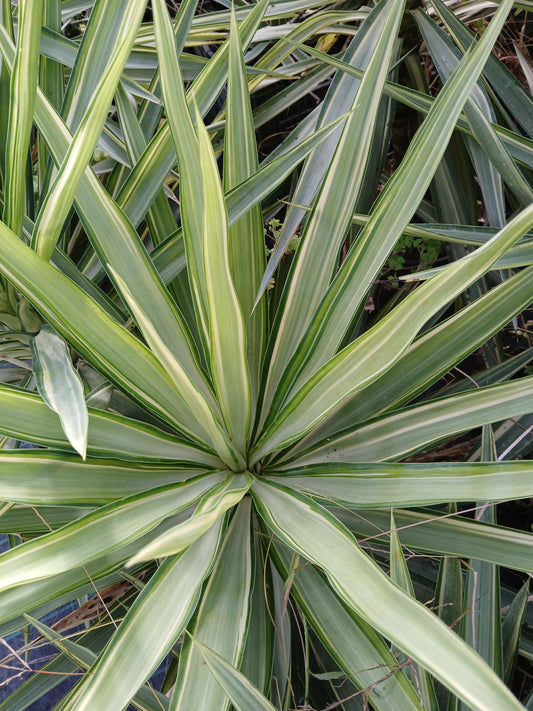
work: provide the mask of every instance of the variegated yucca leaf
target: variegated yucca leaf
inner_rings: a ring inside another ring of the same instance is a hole
[[[64,432],[75,450],[85,459],[87,446],[88,414],[81,379],[72,364],[66,343],[50,328],[43,326],[39,334],[31,340],[31,345],[33,372],[39,392],[48,406],[59,415]]]
[[[459,19],[470,5],[407,8],[402,0],[353,7],[331,0],[266,0],[238,5],[157,0],[23,0],[0,3],[0,527],[7,549],[0,556],[0,711],[41,707],[52,690],[59,693],[58,711],[138,708],[149,711],[334,709],[386,711],[519,710],[524,694],[511,676],[533,649],[527,592],[500,584],[500,567],[533,574],[533,533],[499,524],[497,514],[533,496],[531,445],[533,390],[530,305],[533,301],[532,98],[491,50],[511,32],[511,0],[484,9],[491,18],[478,37]],[[33,655],[46,640],[58,653],[39,670]],[[59,611],[52,626],[48,614],[75,600],[80,606]]]

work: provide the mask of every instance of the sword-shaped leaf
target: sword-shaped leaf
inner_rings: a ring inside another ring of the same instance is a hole
[[[209,322],[203,250],[203,226],[202,221],[203,211],[200,207],[204,190],[202,175],[199,164],[199,154],[198,141],[193,121],[189,112],[182,75],[176,52],[175,39],[165,1],[157,0],[153,4],[155,36],[158,52],[162,90],[165,101],[167,118],[177,157],[180,174],[180,188],[181,214],[187,259],[188,276],[197,318],[206,346],[209,342]]]
[[[511,7],[511,0],[504,0],[481,39],[472,50],[467,52],[439,95],[432,108],[408,149],[402,162],[379,196],[371,213],[371,219],[363,229],[339,270],[300,344],[295,344],[290,353],[294,355],[282,376],[273,411],[278,410],[284,400],[294,400],[295,392],[325,363],[335,354],[357,310],[380,269],[423,197],[437,168],[462,109],[483,67]],[[306,271],[306,281],[311,280]]]
[[[171,299],[150,260],[142,243],[131,222],[107,192],[92,170],[87,166],[79,181],[79,188],[76,195],[76,204],[80,212],[84,227],[93,242],[96,251],[103,262],[109,262],[122,277],[137,300],[165,337],[167,345],[186,367],[191,377],[206,397],[210,397],[209,385],[199,367],[196,354],[188,329],[176,305]],[[35,112],[35,121],[56,163],[61,165],[72,141],[72,136],[42,93],[38,89]],[[0,47],[7,66],[12,66],[14,51],[11,41],[4,28],[0,24]]]
[[[227,250],[231,274],[242,312],[248,346],[247,357],[251,389],[256,403],[260,382],[260,371],[266,343],[267,298],[263,298],[255,307],[256,296],[266,264],[263,221],[260,203],[248,203],[245,215],[228,229],[227,240]],[[227,192],[255,174],[258,167],[257,150],[248,83],[237,24],[233,12],[231,23],[227,109],[224,154],[224,191]]]
[[[482,173],[478,171],[480,176],[480,185],[485,198],[485,204],[489,204],[492,212],[492,201],[500,197],[503,206],[503,195],[499,196],[501,189],[499,174],[522,207],[525,207],[533,201],[533,191],[528,182],[514,163],[505,146],[492,126],[494,120],[493,111],[486,94],[478,83],[465,105],[464,110],[477,143],[476,147],[482,151],[488,164],[483,173],[487,179],[487,186],[481,178]],[[437,67],[443,81],[447,81],[452,71],[458,65],[460,55],[440,28],[426,16],[415,10],[413,14],[418,23],[422,35]],[[501,226],[503,222],[496,222],[490,218],[490,225]],[[478,163],[483,162],[477,157]],[[470,154],[475,158],[475,153]]]
[[[230,189],[225,196],[226,206],[228,213],[228,223],[231,227],[246,214],[250,207],[256,205],[293,172],[296,167],[318,146],[337,130],[345,119],[347,115],[342,115],[324,126],[312,132],[310,136],[300,141],[293,147],[284,151],[274,158],[265,160],[257,170]]]
[[[250,681],[247,677],[218,654],[195,639],[193,639],[193,644],[202,656],[209,670],[238,711],[248,711],[252,709],[256,711],[276,711],[276,707],[272,705]]]
[[[387,80],[384,86],[384,94],[409,107],[423,114],[427,114],[436,100],[435,98],[405,86]],[[525,165],[532,167],[533,155],[533,146],[531,140],[527,139],[516,133],[496,124],[492,124],[492,126],[512,156]],[[333,56],[320,51],[315,48],[295,42],[295,45],[312,56],[359,79],[365,75],[363,71]],[[457,123],[457,128],[466,135],[472,135],[472,131],[464,113],[459,115]],[[513,81],[517,81],[513,76]]]
[[[529,581],[527,581],[515,596],[503,619],[502,626],[503,659],[504,663],[504,680],[511,684],[519,648],[519,641],[523,622],[529,596]]]
[[[62,163],[41,207],[34,229],[31,246],[46,260],[50,259],[56,246],[63,224],[70,210],[75,197],[80,179],[93,153],[107,117],[109,107],[144,14],[146,4],[145,0],[135,0],[124,7],[113,53],[91,98],[90,104],[84,112]]]
[[[3,553],[0,559],[0,589],[5,590],[24,583],[56,575],[94,560],[128,544],[156,527],[160,522],[186,508],[221,480],[221,474],[206,474],[182,483],[169,485],[135,495],[116,503],[109,504],[96,510],[84,517],[53,532]]]
[[[227,663],[239,667],[243,654],[244,646],[247,636],[252,582],[251,513],[251,499],[247,496],[238,507],[227,530],[223,545],[189,630],[195,641],[200,642],[222,657]],[[187,634],[183,642],[177,676],[170,706],[171,711],[181,711],[193,708],[216,709],[220,711],[226,711],[229,702],[216,680],[209,672],[197,647]]]
[[[361,462],[398,459],[452,434],[477,426],[530,413],[533,389],[533,376],[510,382],[478,389],[447,398],[443,398],[399,411],[372,421],[335,438],[331,438],[299,457],[291,466],[336,461]]]
[[[83,682],[72,702],[65,707],[65,711],[92,711],[99,708],[124,708],[136,692],[148,678],[178,639],[196,607],[202,584],[209,574],[216,559],[223,530],[222,518],[183,554],[169,558],[163,562],[131,607],[116,633]]]
[[[395,518],[398,534],[403,545],[410,549],[421,552],[445,554],[463,558],[475,558],[518,570],[533,572],[533,534],[511,529],[482,523],[460,516],[454,516],[433,510],[423,510],[395,509]],[[335,508],[335,516],[357,536],[377,543],[382,542],[387,533],[390,523],[388,510],[364,510],[363,515],[354,515],[354,511],[344,508]]]
[[[435,591],[434,609],[439,617],[449,626],[453,628],[460,623],[463,612],[463,576],[461,560],[452,556],[443,556],[440,561]],[[436,684],[436,692],[439,703],[439,708],[448,708],[450,693],[448,689],[440,684]],[[452,503],[448,508],[450,513],[455,512],[457,507]]]
[[[21,237],[26,201],[26,187],[28,154],[30,147],[30,137],[34,116],[39,64],[39,42],[43,12],[42,3],[38,0],[27,0],[20,5],[18,36],[11,76],[10,99],[7,123],[7,135],[5,139],[5,173],[4,177],[5,203],[3,220],[17,236]],[[8,5],[4,12],[12,10]]]
[[[294,458],[297,452],[308,450],[313,444],[345,430],[353,428],[355,424],[373,419],[380,413],[397,409],[421,393],[477,348],[530,304],[533,297],[532,283],[533,267],[520,272],[485,294],[468,306],[425,333],[413,343],[398,362],[361,393],[355,393],[304,438],[298,442],[286,457]]]
[[[275,391],[283,377],[285,370],[325,293],[338,259],[338,253],[343,242],[364,183],[365,168],[371,149],[375,120],[381,100],[382,88],[387,76],[403,12],[403,0],[391,0],[386,18],[363,79],[353,97],[353,110],[347,119],[311,213],[302,232],[301,241],[276,319],[267,353],[268,368],[264,387],[263,412],[269,411]]]
[[[361,549],[339,521],[305,497],[290,492],[280,486],[264,483],[257,478],[252,488],[252,493],[257,509],[271,530],[287,545],[323,569],[330,583],[342,600],[375,628],[434,675],[474,709],[481,711],[499,711],[503,708],[520,710],[522,706],[480,657],[430,611],[398,588]]]
[[[118,274],[108,264],[109,269],[117,282],[129,308],[145,338],[162,365],[173,379],[177,390],[184,395],[191,408],[197,423],[197,430],[205,432],[210,442],[224,462],[231,468],[243,468],[244,462],[241,453],[236,450],[230,438],[222,426],[215,412],[208,401],[192,381],[189,374],[166,346],[163,338],[135,300]]]
[[[56,688],[61,682],[65,674],[73,674],[80,671],[80,666],[73,660],[74,654],[70,657],[66,654],[61,653],[44,663],[40,670],[44,673],[31,676],[26,680],[3,702],[5,708],[1,711],[17,711],[35,706],[47,694]],[[90,630],[75,642],[61,638],[65,647],[68,645],[70,649],[75,648],[75,654],[81,659],[82,653],[86,658],[88,655],[95,656],[109,639],[110,631],[108,626]],[[39,622],[42,630],[48,629],[43,623]],[[148,711],[162,711],[160,706],[158,709],[151,709]]]
[[[89,422],[87,451],[90,456],[115,457],[122,459],[145,461],[170,460],[200,464],[208,468],[220,468],[222,463],[220,459],[200,446],[195,446],[190,443],[147,424],[112,413],[89,408]],[[7,385],[0,385],[0,432],[4,435],[26,442],[56,449],[69,450],[69,443],[61,427],[59,419],[42,401],[38,395]]]
[[[490,54],[482,73],[503,103],[505,110],[511,112],[512,118],[518,122],[529,136],[533,136],[533,98],[524,88],[516,77],[496,55]],[[438,15],[452,36],[458,46],[465,50],[472,42],[475,36],[474,32],[466,25],[443,3],[436,1],[433,5]]]
[[[29,612],[36,617],[40,618],[62,605],[82,596],[94,592],[94,584],[100,589],[124,579],[123,573],[119,572],[123,569],[128,559],[145,543],[176,523],[176,516],[163,522],[140,538],[90,562],[82,568],[78,567],[54,576],[16,586],[0,593],[0,635],[5,636],[24,627],[23,613]],[[74,511],[83,513],[76,516],[78,520],[87,513],[87,509],[73,509],[69,507],[39,507],[38,512],[53,527],[57,527],[57,523],[54,519],[54,512]],[[30,508],[31,513],[43,526],[45,532],[50,531]],[[21,531],[19,514],[14,530]],[[185,518],[187,511],[178,514],[178,519]]]
[[[321,368],[289,401],[279,415],[274,417],[258,443],[254,457],[258,458],[271,451],[294,441],[322,419],[352,392],[375,380],[396,362],[426,321],[447,303],[486,272],[495,261],[533,225],[533,205],[524,210],[489,242],[457,262],[412,293],[398,306],[365,334],[344,349]]]
[[[129,561],[128,565],[132,566],[140,562],[179,553],[187,548],[215,523],[227,510],[238,504],[248,491],[254,479],[252,475],[246,472],[242,474],[230,474],[218,486],[203,497],[191,517],[162,535],[143,548]]]
[[[276,541],[273,547],[275,561],[285,580],[290,580],[291,592],[309,623],[340,668],[362,691],[361,695],[367,693],[372,706],[381,711],[419,711],[421,701],[391,651],[387,642],[364,620],[352,610],[344,605],[339,598],[325,582],[323,577],[314,566],[302,564],[302,559],[289,548]]]
[[[311,206],[327,171],[340,137],[341,127],[336,132],[328,137],[312,154],[307,161],[300,175],[284,220],[261,284],[261,291],[265,290],[269,281],[274,275],[276,269],[291,239],[305,215],[306,209],[302,206]],[[356,66],[361,73],[367,70],[371,58],[390,12],[388,3],[378,3],[360,26],[343,57],[348,66]],[[353,101],[359,90],[360,79],[340,70],[331,84],[320,108],[320,113],[317,125],[318,130],[328,122],[353,108],[357,108],[359,101]],[[367,121],[370,127],[376,106],[365,106],[364,110],[369,112]],[[363,112],[363,106],[359,106],[359,112]],[[378,87],[375,94],[379,94]]]
[[[28,621],[42,636],[50,642],[68,658],[76,664],[76,668],[87,669],[91,668],[95,662],[98,655],[93,651],[87,647],[61,635],[40,621],[34,618],[29,615],[25,615]],[[152,687],[145,686],[139,688],[132,700],[133,705],[142,711],[165,711],[168,707],[168,700],[164,695],[157,691]],[[48,671],[46,668],[42,671]]]
[[[231,227],[246,214],[251,207],[257,205],[290,175],[315,147],[319,145],[324,140],[346,119],[344,115],[316,131],[293,147],[283,152],[277,157],[265,162],[249,177],[237,185],[225,195],[225,200],[228,217],[228,226]],[[165,284],[169,282],[185,268],[186,262],[182,231],[178,231],[150,255]]]
[[[116,0],[112,3],[94,2],[80,43],[73,43],[72,49],[74,62],[68,62],[64,56],[55,57],[67,66],[72,66],[61,114],[70,131],[74,133],[78,128],[89,107],[91,98],[98,89],[101,79],[109,66],[117,47],[117,39],[124,30],[123,24],[125,20],[131,21],[131,15],[128,16],[130,0]],[[66,38],[60,35],[52,37],[57,42],[61,41],[66,50]]]
[[[451,501],[473,501],[483,496],[486,501],[531,497],[533,489],[533,462],[517,462],[473,463],[430,463],[420,464],[386,463],[382,464],[370,463],[327,462],[285,470],[278,475],[269,473],[267,478],[297,489],[326,503],[330,502],[345,506],[359,508],[373,508],[428,505]]]
[[[219,403],[227,429],[238,451],[243,454],[246,450],[251,420],[251,390],[247,354],[247,335],[240,305],[233,281],[229,264],[227,218],[216,161],[206,129],[197,112],[196,119],[198,129],[200,166],[203,180],[203,253],[209,321],[209,346],[210,368]]]
[[[466,642],[475,649],[499,677],[503,679],[503,659],[500,588],[500,572],[498,566],[484,561],[473,559],[467,565],[464,590],[464,607],[465,611],[461,632]],[[476,520],[492,524],[496,524],[496,506],[488,503],[488,498],[483,494],[477,501]],[[490,425],[485,425],[482,434],[481,461],[490,462],[494,460],[494,438]],[[456,706],[463,711],[467,711],[463,702]]]
[[[0,222],[0,269],[61,335],[94,365],[100,368],[110,379],[136,399],[141,401],[166,420],[176,424],[190,434],[197,428],[189,425],[195,421],[188,405],[171,381],[159,362],[146,347],[123,327],[118,325],[107,313],[80,288],[40,257],[20,240]]]
[[[186,481],[198,475],[201,471],[182,468],[173,463],[168,465],[129,463],[107,459],[87,459],[84,464],[77,457],[39,450],[23,450],[0,450],[0,468],[2,472],[0,483],[0,496],[4,500],[36,506],[75,505],[85,506],[106,504],[160,486]]]
[[[415,593],[413,583],[396,529],[393,512],[391,508],[390,529],[390,577],[400,588],[413,598],[415,598]],[[417,664],[410,664],[405,671],[412,684],[417,690],[424,708],[430,711],[438,711],[439,707],[436,699],[432,681],[424,668]],[[400,652],[399,659],[401,663],[408,662],[409,658]]]

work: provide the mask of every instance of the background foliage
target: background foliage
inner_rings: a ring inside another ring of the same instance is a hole
[[[528,2],[425,4],[388,0],[368,4],[289,0],[207,4],[154,1],[4,0],[0,5],[0,154],[2,218],[0,225],[0,527],[11,547],[0,556],[0,633],[6,653],[1,663],[11,692],[0,710],[34,708],[64,681],[56,709],[323,709],[533,709],[530,662],[533,658],[528,580],[533,570],[531,429],[533,425],[530,325],[533,296],[533,127]],[[46,615],[72,600],[80,605],[50,628]],[[58,651],[40,668],[34,657],[46,642]]]

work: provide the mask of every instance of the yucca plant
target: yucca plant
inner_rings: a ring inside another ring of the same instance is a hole
[[[522,709],[509,687],[517,651],[531,658],[533,645],[520,631],[528,590],[507,593],[510,607],[501,625],[498,566],[533,573],[533,535],[496,525],[493,502],[533,496],[533,462],[509,460],[518,427],[527,430],[533,399],[533,375],[512,379],[532,357],[529,351],[501,363],[493,338],[533,301],[532,229],[532,99],[491,52],[514,3],[504,0],[478,39],[441,2],[407,13],[402,0],[387,0],[355,10],[303,0],[237,6],[234,10],[196,14],[196,2],[184,0],[175,18],[162,1],[24,2],[1,4],[3,217],[0,229],[2,383],[0,387],[0,530],[11,535],[12,548],[0,557],[0,636],[29,627],[56,646],[60,653],[39,674],[18,650],[2,661],[14,677],[27,667],[36,672],[1,705],[2,711],[29,708],[67,675],[77,681],[56,707],[70,711],[105,709],[319,709]],[[403,234],[443,242],[451,263],[420,274],[369,317],[384,265]],[[328,81],[321,106],[300,121],[259,167],[255,130]],[[402,104],[416,110],[421,125],[393,174],[383,175],[395,110]],[[421,461],[434,444],[481,426],[482,446],[463,463]],[[429,389],[466,357],[483,345],[488,368],[441,391]],[[421,36],[443,86],[435,98],[426,87],[418,53]],[[51,609],[97,593],[53,630],[41,620]],[[276,244],[267,255],[264,222],[281,215]],[[423,553],[440,559],[438,577],[416,563]],[[169,659],[161,692],[148,682],[164,659]],[[481,514],[472,520],[455,515],[461,501]],[[479,187],[487,226],[477,226]],[[185,49],[212,46],[208,59]],[[408,566],[402,545],[414,556]],[[70,633],[82,621],[89,629]]]

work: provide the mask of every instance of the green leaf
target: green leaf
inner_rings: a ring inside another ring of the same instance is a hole
[[[352,395],[317,427],[295,445],[289,456],[294,457],[295,453],[310,448],[313,443],[352,427],[357,423],[374,418],[380,413],[396,409],[424,391],[468,355],[472,352],[529,305],[532,296],[529,286],[533,269],[521,271],[500,285],[483,295],[473,303],[431,329],[415,340],[399,361],[376,381],[362,391]]]
[[[332,586],[344,602],[415,660],[421,664],[473,708],[482,711],[509,709],[520,709],[521,705],[484,662],[432,613],[397,588],[358,546],[345,528],[332,516],[312,503],[309,499],[296,495],[279,486],[263,483],[256,479],[251,491],[257,508],[267,524],[280,539],[307,559],[323,568]],[[431,646],[425,643],[429,636],[433,640]],[[311,529],[314,536],[308,536]]]
[[[3,219],[7,225],[17,236],[21,236],[26,202],[26,181],[27,163],[30,146],[30,137],[34,113],[38,75],[39,57],[39,41],[41,29],[43,8],[40,0],[27,0],[21,4],[18,38],[12,69],[5,156],[5,205]]]
[[[88,669],[93,665],[97,657],[96,653],[84,646],[60,635],[51,628],[29,615],[25,615],[26,619],[37,629],[44,638],[48,640],[64,653],[64,655],[73,660],[77,664],[75,668]],[[162,694],[151,687],[140,687],[132,700],[132,702],[136,708],[148,711],[160,711],[168,708],[168,699]],[[42,671],[54,671],[45,669]]]
[[[180,172],[180,197],[182,205],[182,219],[186,252],[188,273],[197,319],[200,325],[200,331],[206,343],[209,343],[209,324],[203,249],[203,210],[198,209],[196,200],[205,200],[202,170],[200,170],[198,140],[193,122],[188,108],[183,81],[176,53],[175,40],[166,4],[160,0],[156,0],[153,7],[154,17],[154,27],[159,60],[162,91],[164,96],[168,122],[173,140]]]
[[[216,558],[222,533],[222,519],[181,555],[172,557],[163,562],[130,609],[120,628],[97,661],[84,681],[72,703],[66,706],[65,711],[92,711],[98,708],[124,708],[138,689],[157,667],[160,661],[176,642],[195,609],[202,584],[211,570]],[[146,650],[140,655],[139,648]]]
[[[227,192],[225,199],[228,216],[228,222],[231,227],[246,214],[251,207],[256,205],[276,187],[283,182],[308,155],[312,151],[335,132],[346,119],[346,115],[342,115],[316,131],[306,138],[298,142],[295,146],[284,151],[276,157],[269,156],[254,173]]]
[[[497,184],[499,173],[521,206],[525,207],[533,201],[533,191],[528,182],[516,166],[503,143],[491,124],[494,118],[487,96],[478,84],[467,101],[464,110],[479,148],[484,152],[489,162],[489,178],[491,172],[497,170],[491,179],[496,182],[496,190],[502,190]],[[426,15],[415,10],[413,14],[418,24],[425,42],[434,60],[443,81],[447,81],[450,74],[459,62],[458,53],[446,36],[435,23],[430,21]],[[492,214],[493,211],[491,201],[486,198],[491,196],[486,194],[485,203]],[[501,226],[503,222],[490,219],[490,225]],[[484,181],[480,180],[480,186],[485,193]]]
[[[462,627],[464,638],[494,670],[497,675],[503,678],[503,658],[500,593],[500,572],[498,567],[490,563],[473,559],[468,564],[465,582],[464,599],[465,616]],[[482,432],[481,461],[492,462],[494,458],[495,445],[491,425],[485,425]],[[491,524],[496,524],[497,520],[496,507],[487,503],[485,495],[478,502],[479,509],[476,513],[476,519]],[[478,624],[482,618],[483,624]]]
[[[202,498],[195,511],[188,520],[171,529],[140,550],[128,563],[130,567],[140,562],[179,553],[187,548],[215,523],[227,510],[238,504],[249,489],[255,477],[246,472],[242,474],[230,474],[216,487]]]
[[[21,709],[30,708],[37,703],[60,684],[65,675],[78,672],[81,668],[65,654],[59,654],[41,667],[42,673],[32,676],[21,684],[3,703],[3,711],[17,711]],[[79,654],[95,656],[97,651],[108,641],[111,632],[107,626],[85,633],[75,644],[69,640],[70,645],[74,645]],[[79,651],[80,646],[83,652]],[[64,642],[68,641],[63,638]]]
[[[172,149],[173,138],[167,121],[155,135],[141,158],[137,163],[122,191],[120,198],[121,205],[134,224],[138,224],[175,163],[176,154]],[[228,43],[225,42],[196,78],[188,92],[189,105],[196,103],[202,116],[206,114],[222,89],[227,77],[227,63]],[[269,0],[261,0],[245,11],[246,16],[239,28],[243,50],[247,49],[258,27],[269,4]]]
[[[247,496],[238,507],[229,526],[215,566],[205,589],[189,631],[194,640],[208,646],[228,663],[239,667],[247,635],[252,581],[252,557],[250,515],[251,511],[251,499]],[[171,711],[178,711],[195,707],[209,709],[226,710],[229,703],[218,683],[208,672],[197,647],[188,634],[183,641],[176,681],[170,705]]]
[[[385,640],[370,625],[351,609],[345,606],[325,581],[323,576],[314,566],[303,564],[302,559],[279,541],[275,541],[273,547],[276,564],[284,578],[290,585],[290,590],[306,618],[332,657],[350,680],[368,696],[370,703],[381,711],[414,711],[420,708],[419,696],[411,685]]]
[[[168,346],[187,368],[196,385],[209,398],[209,387],[198,365],[197,357],[189,331],[176,305],[171,299],[150,260],[133,226],[105,189],[92,170],[86,168],[80,179],[76,202],[82,217],[83,225],[90,237],[101,260],[112,265],[165,338]],[[43,95],[38,90],[36,102],[35,120],[57,164],[62,163],[73,138]],[[0,24],[0,46],[7,64],[12,64],[13,53],[12,42]],[[63,327],[54,324],[57,330],[63,333]],[[138,377],[142,372],[142,366],[137,366]],[[166,398],[162,396],[159,401],[163,402]]]
[[[0,558],[1,590],[39,579],[52,576],[84,564],[124,546],[157,526],[162,520],[183,510],[220,481],[220,474],[207,474],[182,483],[169,485],[135,495],[116,503],[109,504],[66,526],[35,540],[23,544],[2,554]]]
[[[0,450],[0,466],[2,473],[0,484],[0,496],[4,500],[36,506],[45,505],[78,505],[82,506],[106,504],[156,487],[185,481],[198,475],[200,471],[181,468],[174,463],[165,465],[120,462],[108,459],[88,459],[82,462],[76,457],[52,452],[28,450]]]
[[[117,39],[124,30],[122,24],[128,10],[128,0],[117,0],[112,3],[93,2],[88,22],[81,37],[81,42],[67,45],[65,36],[57,35],[49,38],[61,43],[64,53],[68,47],[73,50],[70,63],[63,54],[58,57],[63,65],[72,67],[62,110],[62,115],[71,132],[76,132],[89,107],[90,102],[116,50]]]
[[[533,376],[476,390],[404,409],[377,419],[335,438],[330,438],[296,459],[298,466],[329,461],[365,462],[400,458],[454,433],[511,417],[516,417],[531,411],[531,393],[533,386]],[[403,433],[401,437],[393,436],[399,432]]]
[[[385,260],[423,197],[442,156],[462,108],[482,69],[510,9],[512,0],[506,0],[500,6],[491,23],[474,49],[466,54],[458,67],[444,87],[397,170],[380,195],[373,208],[370,220],[361,232],[338,272],[320,306],[310,320],[306,317],[305,322],[309,327],[302,341],[292,343],[291,353],[294,357],[288,367],[284,367],[276,400],[276,405],[270,413],[272,419],[282,402],[289,400],[293,405],[298,387],[305,387],[314,372],[330,360],[340,344],[357,310]],[[313,283],[315,275],[305,271],[305,284]],[[390,333],[389,338],[398,354],[398,345]],[[391,365],[394,360],[389,352],[387,358]],[[335,379],[339,385],[342,381],[337,372]],[[398,325],[401,321],[396,314],[394,321]],[[316,392],[312,399],[318,400]],[[341,386],[346,392],[346,383]]]
[[[199,650],[208,668],[236,708],[240,711],[248,711],[252,709],[259,711],[275,711],[275,707],[253,686],[247,678],[223,658],[197,640],[193,638],[193,643]]]
[[[453,556],[443,556],[439,564],[438,576],[435,591],[435,611],[445,624],[457,630],[457,625],[460,629],[463,612],[463,577],[461,561]],[[439,704],[439,708],[448,708],[450,694],[447,688],[438,683],[435,689]],[[450,513],[455,510],[454,504],[448,507]]]
[[[42,44],[45,33],[49,32],[53,33],[57,36],[61,31],[61,8],[59,0],[45,0],[43,10],[43,25],[41,33],[41,38],[40,49],[41,55],[39,73],[39,83],[45,93],[57,111],[60,111],[64,96],[64,76],[62,67],[60,61],[56,61],[52,58],[46,57],[42,51]],[[46,156],[41,166],[41,153],[39,159],[39,167],[41,171],[41,179],[43,179],[46,166]]]
[[[395,509],[395,517],[398,534],[403,545],[410,549],[430,553],[447,554],[462,558],[475,558],[507,567],[533,573],[533,534],[512,529],[484,524],[459,516],[452,516],[433,510],[421,510]],[[389,526],[389,512],[385,510],[371,510],[365,509],[362,515],[341,507],[334,510],[336,517],[358,536],[379,543]]]
[[[526,582],[514,597],[512,602],[503,619],[502,626],[502,639],[504,664],[503,673],[504,679],[508,684],[512,683],[518,651],[521,631],[529,596],[529,582]]]
[[[532,118],[533,102],[531,95],[527,93],[516,77],[497,56],[491,54],[483,71],[484,75],[504,104],[505,109],[510,112],[512,116],[523,128],[528,135],[533,136],[533,122]],[[446,7],[443,3],[436,0],[433,5],[437,13],[458,45],[464,49],[470,45],[475,35],[466,25],[457,18],[453,12]]]
[[[261,368],[266,342],[267,301],[264,297],[256,307],[256,296],[266,264],[264,243],[262,211],[260,205],[248,202],[245,215],[228,229],[227,248],[231,275],[242,312],[248,345],[247,354],[251,390],[256,403],[260,384]],[[231,21],[227,110],[224,153],[224,189],[226,193],[257,173],[257,148],[246,71],[234,12]]]
[[[72,205],[80,179],[92,155],[106,119],[109,107],[124,65],[129,54],[145,10],[146,0],[137,0],[128,2],[121,17],[120,29],[116,37],[114,51],[85,112],[52,185],[41,207],[34,229],[31,246],[45,259],[50,259],[56,246],[60,231]]]
[[[200,166],[203,181],[203,253],[206,291],[209,319],[209,345],[210,367],[217,397],[228,432],[238,451],[244,455],[247,445],[251,422],[251,389],[247,355],[247,336],[241,309],[230,271],[228,248],[227,218],[216,161],[206,129],[198,112],[196,118],[198,130]]]
[[[161,415],[165,419],[176,422],[176,416],[187,432],[190,428],[187,422],[193,419],[187,404],[175,388],[161,365],[145,346],[111,318],[105,311],[72,282],[40,257],[0,223],[0,269],[64,337],[82,354],[127,392]]]
[[[338,143],[341,131],[340,126],[333,134],[329,135],[309,157],[303,168],[282,225],[261,284],[261,291],[265,290],[277,267],[292,237],[305,215],[304,206],[310,206],[325,176]],[[364,100],[355,100],[360,90],[360,80],[347,73],[339,71],[331,84],[320,108],[320,113],[312,136],[326,124],[347,111],[353,106],[353,111],[368,112],[365,118],[367,129],[373,124],[372,116],[377,114],[376,103],[372,102],[372,109],[364,104]],[[344,61],[350,66],[357,66],[361,74],[366,71],[390,12],[389,3],[378,3],[362,23],[344,55]],[[374,91],[379,95],[379,84]]]
[[[170,460],[200,464],[212,468],[221,468],[221,459],[205,451],[203,447],[198,447],[149,425],[118,415],[89,408],[88,452],[91,456],[114,457],[121,459],[144,461]],[[3,434],[25,442],[65,450],[70,448],[57,416],[46,406],[38,395],[6,385],[0,385],[0,430]]]
[[[89,419],[81,378],[73,366],[67,345],[57,332],[45,325],[41,328],[40,333],[31,340],[33,371],[39,393],[50,409],[57,413],[60,419],[62,427],[69,441],[82,458],[86,458]]]
[[[295,393],[279,414],[272,417],[256,446],[252,461],[256,461],[265,454],[293,442],[326,416],[351,393],[374,381],[397,361],[423,325],[429,318],[483,274],[491,264],[524,234],[533,224],[533,205],[516,217],[491,240],[474,252],[452,264],[445,270],[404,299],[397,307],[361,337],[342,350],[311,377],[299,391]]]
[[[267,357],[268,366],[262,406],[265,413],[270,409],[274,393],[302,336],[306,331],[327,288],[358,199],[364,184],[363,177],[371,146],[375,119],[380,103],[382,87],[386,79],[404,8],[402,0],[392,0],[388,4],[388,12],[363,80],[353,98],[352,112],[347,119],[311,214],[306,223],[301,236],[301,245],[284,292],[283,301],[277,313]]]
[[[425,94],[399,84],[388,81],[384,86],[384,93],[399,102],[419,112],[427,114],[436,100],[436,99]],[[533,167],[533,143],[529,140],[518,134],[493,123],[492,126],[512,156],[525,165]],[[364,75],[363,71],[335,57],[320,51],[315,48],[295,42],[296,46],[316,58],[355,77],[360,78]],[[463,134],[473,135],[466,116],[462,114],[458,118],[457,127]],[[509,72],[509,78],[518,84],[513,76]]]
[[[254,511],[253,518],[254,539],[252,549],[253,578],[247,631],[246,642],[239,669],[262,693],[267,694],[270,688],[272,675],[272,666],[274,651],[274,621],[270,616],[270,606],[272,602],[270,566],[266,563],[260,543],[260,534],[257,528],[257,521]]]
[[[412,580],[397,532],[394,519],[393,511],[391,508],[390,529],[390,578],[394,582],[411,597],[415,599],[415,594]],[[406,673],[411,682],[418,692],[421,698],[424,708],[431,709],[438,711],[438,705],[432,683],[431,679],[423,668],[418,665],[414,665],[406,669]],[[401,653],[398,659],[402,662],[406,662],[410,659]]]
[[[36,617],[40,618],[62,605],[82,596],[93,593],[95,584],[99,590],[124,579],[121,572],[127,560],[142,545],[171,526],[176,524],[176,516],[164,521],[146,534],[122,547],[96,559],[81,568],[77,567],[54,576],[23,584],[0,592],[0,635],[5,636],[26,626],[22,614],[29,612]],[[69,521],[78,520],[91,511],[86,509],[66,507],[39,507],[37,516],[34,510],[17,507],[4,515],[8,517],[11,512],[15,512],[13,529],[25,532],[24,519],[28,520],[30,513],[46,532],[59,525],[65,525],[65,521],[59,524],[57,513],[60,512],[63,517],[70,512]],[[33,523],[28,528],[32,532],[44,533]],[[185,518],[187,512],[179,513],[177,519]]]
[[[228,215],[228,224],[230,228],[244,216],[252,206],[256,205],[276,187],[285,180],[316,146],[324,140],[345,120],[345,115],[313,133],[307,138],[275,158],[266,161],[248,178],[242,181],[225,195],[225,202]],[[168,284],[186,265],[185,251],[181,229],[179,230],[156,250],[152,252],[151,257],[163,280]]]
[[[428,505],[453,501],[470,501],[482,498],[486,500],[500,500],[529,497],[533,495],[533,463],[524,461],[483,463],[435,463],[413,464],[389,463],[355,463],[326,461],[320,464],[289,468],[279,473],[269,471],[265,473],[269,480],[281,482],[320,499],[323,503],[334,502],[340,505],[359,508],[378,508],[390,506],[401,506]]]
[[[184,394],[188,402],[193,406],[192,410],[198,427],[206,433],[222,460],[231,468],[243,466],[244,461],[241,454],[236,450],[209,403],[191,380],[189,374],[166,346],[164,340],[156,330],[153,324],[139,306],[118,274],[108,265],[109,269],[120,287],[127,304],[147,341],[157,356],[161,364],[172,377],[179,391]]]

